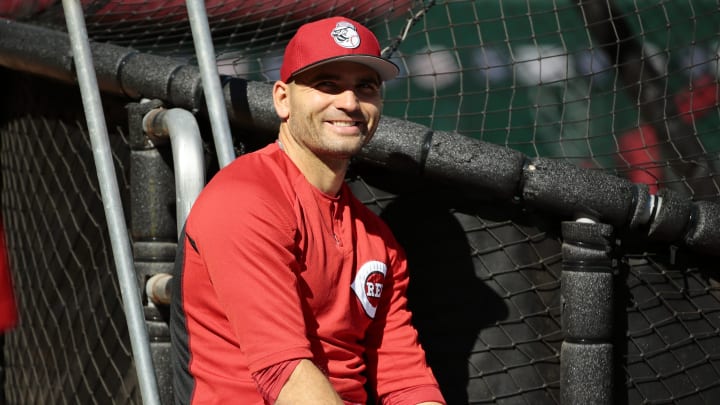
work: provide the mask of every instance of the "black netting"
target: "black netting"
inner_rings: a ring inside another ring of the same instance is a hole
[[[125,319],[88,137],[77,90],[32,78],[3,73],[8,84],[5,103],[0,160],[2,167],[2,203],[9,255],[20,314],[20,325],[7,336],[5,358],[8,370],[5,384],[9,403],[80,403],[107,404],[113,401],[130,402],[137,396],[136,380]],[[119,174],[127,163],[127,146],[121,131],[111,136]],[[121,176],[123,187],[127,189],[128,179]]]
[[[531,157],[550,157],[648,184],[652,193],[665,187],[694,200],[718,201],[717,169],[720,119],[718,85],[720,9],[713,0],[640,2],[630,0],[566,2],[554,1],[284,1],[277,3],[207,0],[207,7],[221,73],[266,82],[277,78],[284,45],[301,22],[341,13],[366,23],[377,34],[386,52],[401,68],[400,78],[386,84],[384,114],[516,149]],[[8,78],[0,124],[3,201],[13,271],[22,312],[20,326],[6,337],[7,393],[12,403],[127,403],[138,398],[117,286],[80,103],[74,90],[3,70],[0,77]],[[518,202],[495,201],[490,194],[481,200],[472,192],[357,166],[349,180],[359,197],[390,224],[407,251],[413,274],[410,301],[428,358],[450,403],[558,403],[560,399],[560,346],[564,337],[560,313],[561,239],[559,219]],[[687,248],[649,241],[641,230],[619,232],[615,258],[614,395],[615,403],[712,403],[720,392],[720,299],[714,256],[702,255]],[[178,0],[84,1],[89,33],[95,41],[125,46],[194,63],[194,50],[183,1]],[[37,0],[11,11],[0,7],[0,14],[64,30],[60,2]],[[126,177],[128,161],[121,104],[109,104],[107,110],[119,174]],[[122,189],[130,188],[128,177],[121,178]]]

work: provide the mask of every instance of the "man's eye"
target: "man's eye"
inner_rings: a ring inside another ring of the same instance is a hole
[[[338,87],[336,83],[329,81],[321,81],[316,84],[315,87],[320,90],[326,92],[332,92],[337,91]]]
[[[379,92],[380,87],[376,83],[368,82],[360,85],[359,88],[361,91],[367,94],[371,94]]]

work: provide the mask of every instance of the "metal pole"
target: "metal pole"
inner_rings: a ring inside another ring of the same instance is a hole
[[[235,155],[232,143],[224,97],[216,64],[216,60],[204,0],[187,0],[186,4],[195,48],[200,70],[202,83],[217,154],[220,167],[224,167],[235,159]]]
[[[62,0],[63,8],[70,37],[71,45],[93,152],[111,243],[130,335],[130,340],[137,372],[140,389],[144,404],[159,405],[159,398],[156,379],[150,354],[148,335],[144,321],[143,308],[140,299],[139,290],[134,269],[129,239],[108,139],[107,129],[88,39],[82,9],[78,0]]]
[[[176,192],[177,234],[180,234],[192,206],[205,184],[205,172],[203,154],[203,144],[198,126],[193,114],[183,109],[175,108],[168,110],[159,108],[151,111],[143,117],[143,127],[146,133],[153,139],[169,138],[173,156]]]

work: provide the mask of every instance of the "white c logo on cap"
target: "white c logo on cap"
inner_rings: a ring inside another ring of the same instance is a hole
[[[352,49],[357,48],[360,44],[360,37],[355,26],[350,23],[346,22],[338,22],[333,30],[331,34],[336,43],[340,46],[348,49]]]

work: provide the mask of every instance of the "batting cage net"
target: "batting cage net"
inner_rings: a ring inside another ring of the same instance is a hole
[[[574,277],[582,263],[563,261],[568,249],[565,225],[576,213],[528,204],[522,180],[511,196],[471,185],[472,170],[463,170],[472,160],[458,150],[441,180],[360,158],[347,179],[358,197],[388,222],[407,251],[412,271],[409,302],[428,358],[449,404],[509,403],[547,404],[576,402],[588,388],[573,378],[577,369],[592,369],[615,403],[712,403],[720,394],[720,320],[716,236],[700,250],[682,241],[704,211],[718,202],[720,39],[720,10],[716,1],[559,0],[447,1],[257,1],[205,0],[219,71],[226,80],[241,79],[247,88],[277,80],[285,43],[303,22],[340,14],[364,23],[376,33],[386,54],[402,69],[399,78],[386,84],[384,112],[390,133],[413,125],[514,151],[530,162],[540,157],[592,175],[576,196],[611,194],[621,180],[673,203],[667,227],[613,225],[606,247],[590,243],[604,253],[610,276],[604,310]],[[11,29],[0,35],[0,74],[3,84],[0,124],[1,201],[20,324],[4,337],[5,396],[8,403],[141,403],[138,385],[80,94],[74,79],[69,52],[54,61],[55,39],[67,33],[60,1],[0,1],[0,24]],[[145,276],[172,266],[174,250],[174,187],[169,146],[144,143],[136,112],[140,98],[169,89],[167,80],[184,74],[180,67],[165,78],[149,69],[124,69],[137,54],[185,67],[198,64],[184,0],[82,0],[88,33],[97,49],[127,49],[114,66],[128,84],[112,89],[101,80],[106,121],[141,285]],[[588,339],[572,340],[574,320],[565,307],[577,297],[600,309],[590,323],[611,319],[599,343],[612,347],[608,364],[575,364],[567,353]],[[143,297],[163,403],[170,403],[166,309],[152,305]],[[256,136],[265,130],[245,123],[233,126],[233,141],[238,154],[254,149],[270,138]],[[203,131],[209,176],[218,168],[206,115],[192,108]],[[167,97],[153,96],[168,109],[183,104],[170,89]],[[532,173],[543,165],[526,165],[522,173]],[[578,273],[602,274],[590,268]]]

